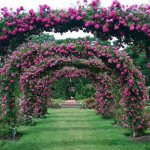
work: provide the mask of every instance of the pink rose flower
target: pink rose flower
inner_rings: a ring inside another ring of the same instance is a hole
[[[110,30],[105,26],[104,25],[102,29],[103,31],[104,32],[108,32]]]
[[[130,30],[133,31],[134,29],[134,25],[133,23],[130,27]]]

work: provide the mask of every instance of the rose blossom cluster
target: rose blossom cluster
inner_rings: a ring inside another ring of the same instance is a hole
[[[45,31],[52,32],[50,31],[62,33],[69,31],[77,31],[82,28],[84,32],[89,32],[96,33],[99,38],[107,39],[111,39],[112,37],[116,37],[122,41],[126,43],[135,41],[135,43],[140,42],[141,40],[145,43],[150,43],[149,38],[150,40],[150,22],[145,20],[150,20],[150,5],[139,5],[141,6],[135,5],[126,7],[122,5],[117,1],[113,1],[110,7],[105,8],[98,6],[98,0],[93,0],[90,5],[80,6],[77,8],[69,8],[66,10],[60,9],[62,10],[52,10],[49,6],[45,5],[40,5],[38,12],[36,12],[32,9],[25,13],[23,6],[14,11],[4,8],[0,11],[2,16],[0,22],[2,24],[0,28],[0,41],[1,49],[5,49],[6,52],[9,46],[17,36],[18,41],[15,40],[16,44],[15,43],[14,47],[25,41],[26,38],[33,34]],[[150,46],[149,44],[145,49],[149,54],[148,49]]]

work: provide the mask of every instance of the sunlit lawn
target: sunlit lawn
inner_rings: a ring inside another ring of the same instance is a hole
[[[93,110],[86,110],[77,108],[79,109],[50,109],[47,118],[35,120],[37,122],[36,126],[23,126],[18,129],[23,135],[20,140],[16,142],[8,141],[0,141],[0,150],[150,150],[150,143],[133,142],[130,137],[124,135],[129,132],[124,129],[113,126],[111,120],[104,120],[99,117]]]

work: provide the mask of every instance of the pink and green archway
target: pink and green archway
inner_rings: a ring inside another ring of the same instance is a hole
[[[97,92],[96,93],[96,99],[95,103],[97,103],[97,107],[96,108],[99,114],[106,118],[110,117],[109,118],[113,116],[114,105],[114,101],[113,96],[111,92],[111,81],[109,77],[105,74],[93,73],[91,72],[87,69],[79,69],[68,67],[67,69],[67,67],[60,70],[58,70],[50,75],[50,74],[43,78],[35,82],[31,85],[35,85],[32,88],[32,92],[31,92],[34,97],[31,98],[36,100],[32,107],[33,111],[36,116],[42,116],[46,114],[47,112],[47,103],[51,103],[46,100],[51,96],[51,88],[56,81],[60,78],[80,78],[78,77],[86,78],[90,78],[92,81],[93,85],[95,88]],[[23,104],[22,102],[22,108],[21,106],[22,111],[27,111],[25,110],[29,108],[29,106],[26,101],[25,99]],[[101,82],[103,82],[106,84],[101,84]]]
[[[101,46],[97,43],[94,43],[94,45],[87,41],[79,41],[81,42],[64,45],[57,45],[53,43],[52,44],[40,45],[28,44],[27,46],[23,46],[20,51],[17,51],[13,53],[9,60],[1,70],[1,81],[2,91],[1,95],[2,99],[2,103],[1,108],[2,112],[1,121],[10,124],[15,124],[16,118],[16,97],[15,91],[16,85],[21,84],[27,102],[31,103],[35,103],[36,100],[32,99],[32,95],[31,94],[33,89],[32,87],[34,83],[51,73],[57,71],[55,70],[61,69],[65,66],[73,66],[79,69],[87,69],[94,73],[103,73],[105,72],[109,75],[116,74],[116,79],[120,78],[118,83],[123,88],[122,97],[120,100],[121,105],[125,108],[125,113],[128,127],[132,129],[134,133],[140,130],[143,130],[145,126],[142,111],[145,105],[144,104],[146,97],[146,92],[145,81],[143,77],[141,72],[134,66],[132,61],[128,55],[124,52],[120,52],[117,48],[113,49],[107,46]],[[105,84],[105,82],[101,82],[101,84]]]

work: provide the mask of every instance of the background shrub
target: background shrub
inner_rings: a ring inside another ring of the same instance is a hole
[[[93,97],[89,97],[91,98],[86,99],[81,102],[81,107],[87,109],[91,109],[95,108],[96,103],[95,102],[95,98]]]

